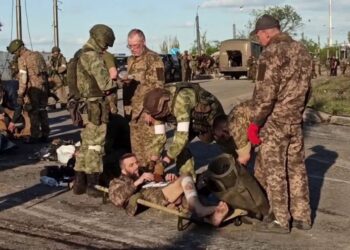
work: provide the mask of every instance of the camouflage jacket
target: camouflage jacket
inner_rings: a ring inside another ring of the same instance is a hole
[[[168,103],[171,114],[166,122],[174,123],[176,124],[176,128],[173,141],[170,145],[167,152],[168,156],[173,159],[176,159],[186,145],[189,139],[189,134],[190,130],[194,130],[193,126],[197,123],[196,119],[192,116],[196,113],[205,115],[205,124],[201,124],[207,127],[211,127],[216,116],[224,113],[222,106],[216,97],[203,89],[201,89],[201,93],[197,94],[195,88],[184,87],[178,90],[176,85],[166,87],[171,93],[170,101]],[[202,100],[197,100],[198,97]],[[208,105],[205,105],[206,100]],[[198,123],[204,122],[202,121]]]
[[[263,126],[268,118],[281,123],[292,124],[298,124],[302,122],[302,116],[307,100],[307,96],[310,90],[312,73],[312,58],[304,46],[300,43],[294,40],[288,35],[284,33],[280,33],[272,38],[270,42],[259,57],[258,64],[257,82],[253,94],[252,112],[250,120],[259,126]]]
[[[89,39],[87,43],[84,45],[83,49],[93,49],[82,53],[79,59],[77,66],[77,85],[81,96],[90,100],[96,99],[100,97],[100,92],[105,92],[116,87],[115,83],[110,79],[109,73],[106,67],[102,57],[102,52],[93,39]],[[95,87],[99,87],[96,91]]]
[[[43,57],[39,52],[35,52],[25,49],[21,54],[18,59],[19,79],[19,83],[18,96],[24,96],[28,88],[33,87],[42,89],[46,81],[47,73],[47,69],[45,61]]]
[[[162,60],[157,53],[156,53],[146,48],[144,52],[140,57],[130,56],[128,59],[128,73],[135,80],[139,83],[132,98],[132,119],[137,120],[142,112],[143,106],[143,99],[145,94],[154,88],[160,87],[161,89],[164,85],[164,64]]]
[[[66,72],[67,68],[67,62],[65,58],[62,54],[58,54],[58,56],[56,57],[52,56],[50,59],[50,69],[52,72],[52,74],[64,74]]]
[[[234,145],[236,152],[239,156],[241,155],[250,154],[251,145],[247,137],[247,130],[250,122],[249,117],[250,119],[252,101],[248,100],[237,105],[233,107],[228,116],[228,124],[229,132],[233,139]]]
[[[151,188],[143,189],[140,187],[134,187],[134,180],[126,175],[122,174],[121,176],[112,180],[109,185],[109,198],[112,203],[118,207],[125,208],[127,213],[130,215],[135,215],[137,208],[137,199],[139,198],[147,200],[147,201],[155,203],[159,205],[166,206],[168,203],[163,194],[161,188],[157,187],[158,188]]]

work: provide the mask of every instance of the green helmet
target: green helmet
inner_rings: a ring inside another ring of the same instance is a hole
[[[56,52],[60,53],[60,48],[56,46],[54,46],[51,51],[52,53]]]
[[[14,54],[17,50],[23,46],[24,46],[24,45],[23,41],[19,39],[14,39],[16,40],[11,41],[8,47],[7,48],[7,49],[9,53]]]
[[[98,25],[94,25],[90,30],[90,35],[96,42],[101,48],[112,47],[114,43],[115,39],[114,33],[112,29],[106,25],[102,24],[96,24]]]

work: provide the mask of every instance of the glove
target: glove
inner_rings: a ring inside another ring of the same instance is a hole
[[[250,142],[254,145],[258,145],[262,142],[261,141],[259,137],[259,130],[260,130],[259,126],[253,123],[251,123],[248,128],[247,132],[247,136]]]
[[[22,96],[18,96],[17,99],[17,104],[21,106],[25,105],[24,104],[24,98]]]

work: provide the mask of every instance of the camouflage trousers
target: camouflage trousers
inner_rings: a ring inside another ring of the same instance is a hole
[[[153,141],[155,136],[154,131],[154,126],[147,125],[143,120],[142,117],[137,120],[132,119],[130,123],[130,127],[131,145],[132,151],[137,157],[141,166],[145,166],[150,159],[151,156],[151,152],[150,145],[152,145],[152,141]]]
[[[33,87],[31,87],[28,91],[29,104],[25,104],[31,107],[28,108],[28,112],[30,120],[31,126],[31,137],[36,138],[44,137],[48,137],[50,132],[49,124],[48,119],[48,114],[46,108],[48,99],[47,92],[44,87],[42,89]]]
[[[261,138],[263,142],[260,147],[255,165],[255,176],[264,189],[266,190],[271,209],[276,218],[283,226],[287,227],[291,218],[311,224],[311,214],[309,198],[309,192],[308,179],[304,159],[304,144],[301,124],[283,124],[268,120],[261,132]]]
[[[102,159],[104,154],[104,150],[105,140],[107,128],[107,124],[103,123],[98,126],[88,121],[85,126],[81,132],[81,139],[82,143],[78,154],[76,160],[75,168],[74,166],[75,171],[81,171],[87,174],[97,173],[101,173],[103,170],[103,163]]]

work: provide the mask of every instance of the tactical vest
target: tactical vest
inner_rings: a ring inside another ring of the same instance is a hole
[[[226,202],[228,204],[233,208],[238,208],[246,210],[254,215],[255,217],[260,218],[268,214],[269,210],[269,205],[265,194],[253,176],[250,175],[247,168],[236,163],[232,156],[227,154],[222,154],[209,164],[208,169],[205,175],[205,181],[209,190],[222,201]]]
[[[77,51],[72,59],[68,62],[67,71],[67,77],[66,77],[69,89],[69,96],[70,100],[72,98],[76,99],[94,97],[102,97],[105,95],[104,94],[100,89],[97,83],[95,78],[87,72],[81,64],[80,60],[80,56],[85,52],[94,51],[93,49],[89,48],[84,48]],[[89,84],[88,89],[88,93],[82,93],[83,91],[79,89],[78,85],[77,84],[77,73],[78,63],[80,67],[80,68],[85,76],[89,79],[88,84]]]
[[[210,121],[208,120],[209,116],[212,111],[212,103],[216,102],[216,98],[197,84],[185,82],[175,83],[176,88],[173,100],[175,100],[178,94],[182,89],[189,88],[194,90],[196,98],[196,104],[194,108],[191,112],[191,129],[195,132],[200,133],[204,133],[209,131],[211,127]],[[175,101],[172,102],[171,112],[173,112],[175,104]]]

